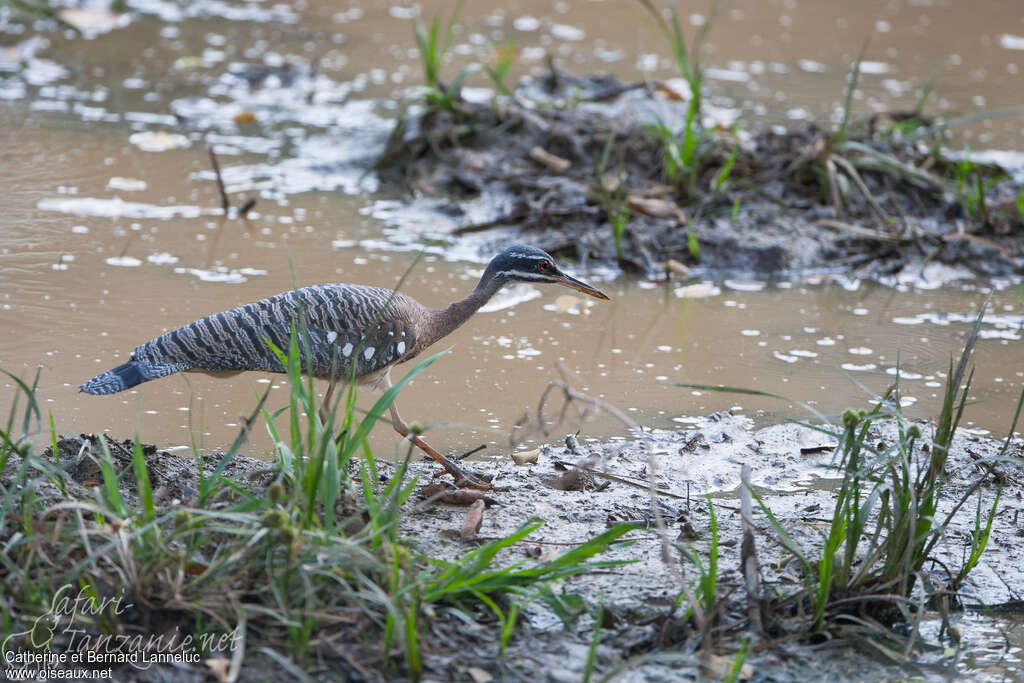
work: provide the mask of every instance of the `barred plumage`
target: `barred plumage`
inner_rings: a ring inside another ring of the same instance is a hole
[[[346,284],[323,284],[286,292],[197,320],[138,346],[128,362],[83,384],[80,390],[92,394],[111,394],[128,389],[140,383],[182,371],[228,372],[257,371],[284,372],[284,367],[267,342],[287,351],[293,323],[298,331],[300,355],[304,369],[311,365],[314,376],[348,378],[353,371],[359,379],[418,355],[417,321],[428,320],[430,311],[409,297],[386,289]]]
[[[129,361],[82,384],[81,391],[92,394],[110,394],[125,390],[141,383],[181,371],[236,372],[251,370],[283,372],[285,368],[266,341],[283,350],[288,348],[293,324],[297,331],[303,371],[309,366],[312,375],[332,379],[322,403],[321,418],[327,425],[326,411],[336,380],[352,377],[381,389],[391,387],[390,367],[412,358],[462,324],[509,281],[561,284],[601,299],[609,299],[602,292],[560,271],[548,254],[532,247],[513,245],[492,259],[472,294],[440,310],[428,309],[406,295],[386,289],[346,284],[317,285],[283,293],[195,321],[136,347]],[[389,408],[394,428],[443,465],[458,480],[484,487],[410,431],[393,402]]]

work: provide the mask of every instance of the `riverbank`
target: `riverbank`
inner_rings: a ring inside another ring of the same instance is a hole
[[[912,475],[920,480],[942,426],[902,419],[895,404],[883,405],[874,417],[844,416],[846,426],[779,425],[756,429],[748,419],[717,412],[679,431],[642,430],[626,441],[588,442],[575,438],[466,465],[492,479],[493,491],[452,490],[435,480],[436,467],[352,458],[331,494],[307,495],[312,465],[209,452],[198,459],[88,435],[58,439],[56,459],[49,448],[25,457],[9,452],[3,470],[5,568],[8,648],[20,652],[39,615],[50,619],[43,638],[52,651],[71,653],[84,638],[123,637],[109,646],[152,663],[145,670],[132,660],[115,671],[118,680],[244,680],[253,675],[305,675],[317,681],[342,672],[346,679],[530,680],[542,669],[552,682],[614,676],[627,680],[686,680],[699,675],[734,679],[800,680],[815,670],[846,679],[851,660],[866,677],[890,675],[895,665],[908,675],[1013,676],[1019,652],[1011,640],[992,650],[991,633],[1020,606],[1012,587],[1022,582],[1017,506],[1022,478],[1022,440],[1003,442],[959,431],[946,459],[935,519],[945,520],[909,599],[851,582],[828,599],[821,628],[814,625],[813,592],[823,550],[841,519],[847,533],[856,528],[840,503],[850,481],[849,434],[872,454],[860,468],[865,529],[885,529],[886,495],[871,492],[886,468],[875,465],[908,445]],[[870,550],[887,539],[864,537],[855,552],[854,574],[883,559]],[[983,536],[983,562],[956,580]],[[218,641],[198,657],[186,634]],[[59,600],[45,591],[82,585]],[[892,627],[909,619],[914,628]]]

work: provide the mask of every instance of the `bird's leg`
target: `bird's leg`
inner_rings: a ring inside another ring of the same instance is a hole
[[[337,381],[336,377],[332,376],[329,381],[329,385],[327,391],[324,396],[322,403],[319,410],[319,416],[322,424],[326,426],[330,408],[330,403]]]
[[[411,440],[413,444],[422,450],[444,467],[455,479],[457,484],[480,489],[491,489],[491,485],[480,481],[466,472],[456,464],[427,444],[420,436],[413,434],[398,412],[396,402],[392,402],[389,409],[394,429],[402,436]]]

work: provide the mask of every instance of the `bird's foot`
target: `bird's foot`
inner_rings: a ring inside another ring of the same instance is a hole
[[[495,487],[488,482],[485,482],[464,470],[460,467],[450,460],[446,459],[448,461],[440,463],[444,466],[444,470],[434,475],[433,479],[449,473],[455,481],[455,485],[459,487],[464,487],[482,490],[491,490]]]

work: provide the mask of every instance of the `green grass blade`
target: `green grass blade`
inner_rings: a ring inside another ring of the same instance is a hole
[[[713,191],[715,195],[720,192],[721,188],[728,179],[730,175],[738,154],[739,148],[738,146],[733,148],[731,153],[725,164],[717,177]]]
[[[866,39],[860,51],[852,66],[848,86],[846,90],[841,122],[840,126],[835,135],[832,141],[833,148],[837,148],[847,140],[849,122],[852,109],[853,96],[859,82],[861,71],[861,64],[866,53],[868,44]]]
[[[155,517],[155,510],[150,478],[147,465],[145,461],[142,447],[137,432],[133,445],[133,470],[135,477],[138,494],[143,507],[143,518],[145,522],[152,522]]]

